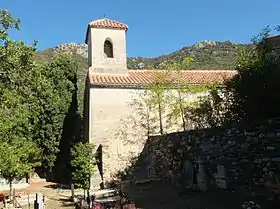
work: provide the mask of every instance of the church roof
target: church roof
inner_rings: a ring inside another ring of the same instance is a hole
[[[128,70],[128,75],[123,76],[119,75],[97,75],[93,74],[93,75],[88,74],[88,80],[90,84],[95,85],[145,85],[154,83],[158,77],[158,70]],[[190,84],[204,84],[219,83],[227,79],[232,77],[238,73],[236,71],[224,70],[186,70],[179,73],[174,71],[173,76],[174,85],[176,83],[182,83],[182,82]]]
[[[109,19],[107,18],[102,18],[104,19],[100,19],[90,22],[89,25],[91,28],[100,28],[117,29],[125,30],[127,31],[128,29],[128,25],[125,24],[118,21]]]

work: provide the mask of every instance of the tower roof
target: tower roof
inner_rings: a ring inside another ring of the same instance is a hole
[[[118,21],[109,19],[108,18],[105,18],[101,19],[95,20],[89,23],[89,26],[92,28],[100,28],[117,29],[126,30],[126,31],[128,30],[128,26],[125,24]]]
[[[101,19],[98,19],[93,21],[88,24],[85,43],[87,43],[87,39],[88,33],[90,28],[95,28],[112,29],[124,30],[127,31],[129,26],[121,22],[115,20],[107,19],[109,18],[105,18]]]

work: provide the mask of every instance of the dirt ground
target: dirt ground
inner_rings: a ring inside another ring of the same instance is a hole
[[[178,189],[163,184],[158,182],[144,184],[138,185],[132,184],[124,185],[123,190],[128,196],[130,200],[136,203],[136,208],[147,209],[216,209],[240,209],[241,204],[244,200],[240,197],[238,193],[234,193],[222,191],[213,191],[206,193],[193,193],[178,191]],[[25,192],[34,193],[38,192],[43,193],[47,198],[46,209],[75,209],[74,203],[70,201],[71,193],[69,189],[57,189],[54,183],[37,183],[31,185],[28,189],[17,191],[18,192]],[[28,206],[24,206],[23,209],[28,209]],[[31,208],[33,209],[33,203],[31,203]]]
[[[31,194],[40,193],[44,194],[47,198],[46,204],[46,208],[51,209],[73,209],[75,208],[74,203],[70,201],[70,198],[71,194],[70,190],[58,189],[54,188],[56,184],[48,182],[42,182],[38,183],[32,183],[29,188],[18,190],[16,190],[16,194],[20,194],[27,193]],[[21,207],[23,207],[23,209],[29,209],[28,205],[26,205]],[[33,209],[33,202],[32,201],[29,208]],[[0,208],[4,208],[1,204]]]
[[[54,185],[56,185],[52,183],[48,183],[42,185],[30,187],[30,192],[33,193],[40,192],[44,194],[48,199],[46,203],[46,208],[53,209],[59,209],[63,208],[68,209],[73,209],[75,208],[74,203],[70,200],[71,194],[70,190],[58,189],[57,189],[54,187],[49,187]],[[23,208],[27,208],[29,207],[25,207]]]
[[[218,190],[205,193],[191,193],[179,191],[177,188],[172,187],[158,183],[152,183],[141,185],[131,185],[124,188],[124,192],[127,193],[129,198],[134,200],[136,204],[137,208],[150,209],[214,209],[240,209],[241,204],[244,200],[236,193],[227,192]]]

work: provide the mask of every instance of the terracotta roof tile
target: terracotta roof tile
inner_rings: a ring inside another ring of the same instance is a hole
[[[129,70],[127,75],[123,76],[119,76],[115,75],[114,76],[106,75],[88,75],[88,79],[91,84],[104,85],[144,85],[154,83],[159,75],[166,71],[146,70]],[[168,78],[172,79],[173,83],[180,83],[184,82],[190,84],[208,84],[212,83],[221,82],[225,79],[233,77],[237,73],[236,71],[224,70],[186,70],[179,73],[172,73],[166,74]]]
[[[115,20],[111,20],[106,18],[102,19],[101,19],[93,21],[90,23],[89,24],[90,27],[95,28],[108,28],[115,29],[128,30],[128,26],[125,24]]]

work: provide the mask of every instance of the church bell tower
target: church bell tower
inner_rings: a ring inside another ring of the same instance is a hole
[[[107,19],[109,18],[103,18],[105,19],[100,19],[90,22],[88,25],[85,43],[88,44],[88,54],[89,74],[114,75],[127,75],[128,73],[127,67],[126,44],[126,33],[129,27],[125,24],[114,20]]]

